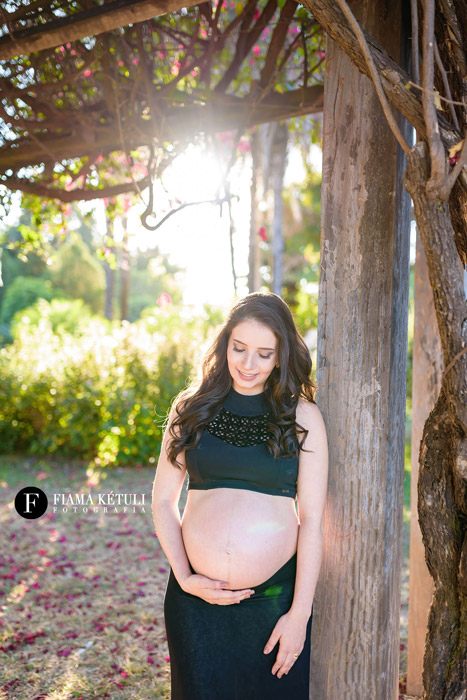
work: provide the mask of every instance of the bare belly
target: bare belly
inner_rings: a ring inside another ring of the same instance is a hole
[[[184,544],[188,558],[195,572],[214,579],[227,581],[230,589],[251,587],[262,584],[296,553],[299,524],[293,498],[266,494],[241,489],[217,488],[208,490],[189,490],[181,525]]]

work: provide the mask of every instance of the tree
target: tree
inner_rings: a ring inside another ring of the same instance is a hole
[[[295,115],[319,111],[322,103],[321,60],[312,62],[311,55],[320,42],[319,29],[313,19],[297,10],[296,0],[252,0],[234,5],[221,0],[215,5],[205,2],[188,10],[173,2],[163,6],[173,14],[156,17],[163,4],[134,1],[134,10],[103,5],[76,0],[57,10],[51,1],[39,4],[10,3],[2,12],[3,21],[3,51],[0,112],[5,124],[0,136],[0,180],[8,190],[16,189],[65,202],[143,191],[194,135],[233,128],[242,130],[252,124],[282,119]],[[253,80],[246,59],[251,57],[259,76]],[[91,18],[98,18],[95,36],[88,34]],[[131,26],[116,28],[117,21],[130,21],[130,16],[136,20]],[[149,19],[148,7],[154,11]]]
[[[64,291],[68,298],[82,299],[95,313],[102,313],[103,297],[105,282],[104,271],[98,262],[94,259],[85,243],[80,238],[76,237],[60,247],[55,257],[52,268],[53,279],[54,285]]]

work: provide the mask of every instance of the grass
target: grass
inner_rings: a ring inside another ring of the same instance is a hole
[[[0,590],[3,600],[0,618],[0,647],[7,655],[8,661],[0,672],[0,700],[87,700],[108,698],[115,700],[161,700],[170,698],[170,667],[163,615],[163,601],[169,565],[154,533],[151,510],[151,495],[154,468],[132,467],[93,473],[87,471],[88,464],[3,456],[0,460],[0,487],[3,495],[0,513],[2,534],[0,556]],[[102,505],[96,514],[91,507],[87,513],[59,510],[53,514],[53,494],[91,494],[94,500],[108,492],[134,494],[144,494],[145,512],[139,507],[104,513]],[[410,501],[410,451],[408,447],[405,466],[401,606],[400,698],[404,698],[407,644]],[[26,485],[37,485],[48,494],[49,507],[45,515],[36,520],[23,520],[14,509],[14,498],[18,490]],[[180,507],[184,507],[186,493],[184,488]]]

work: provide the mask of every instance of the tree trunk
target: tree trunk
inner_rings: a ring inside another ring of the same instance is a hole
[[[123,242],[120,269],[121,267],[121,287],[120,304],[121,320],[128,320],[128,306],[130,283],[130,256],[128,246],[128,242],[127,217],[125,216],[121,219],[123,230]]]
[[[250,225],[249,248],[249,261],[248,286],[249,294],[259,290],[260,283],[259,274],[258,224],[259,220],[258,213],[258,207],[259,181],[261,165],[260,164],[260,146],[258,130],[256,128],[251,135],[252,177],[250,191]]]
[[[318,327],[317,399],[328,425],[330,456],[329,492],[326,509],[323,562],[316,593],[313,626],[310,697],[314,700],[392,700],[397,697],[399,674],[399,632],[404,461],[406,363],[409,274],[410,201],[401,184],[405,159],[390,132],[372,84],[330,39],[326,48],[321,252]],[[401,36],[400,3],[377,2],[352,3],[361,23],[396,58],[406,61],[407,35]],[[400,118],[400,126],[408,132],[407,125]]]
[[[115,291],[115,270],[110,267],[109,263],[105,261],[104,266],[106,283],[105,300],[105,317],[109,320],[113,320],[113,302]],[[106,247],[111,252],[115,252],[112,244],[113,240],[113,223],[106,214],[106,225],[107,229],[106,234]]]
[[[227,203],[229,219],[229,235],[230,257],[232,277],[232,281],[233,285],[234,295],[237,295],[237,287],[238,287],[236,270],[235,263],[235,252],[234,239],[235,227],[232,209],[231,193],[230,188],[230,184],[226,182],[225,187],[225,192],[228,199]]]
[[[450,205],[445,202],[429,200],[426,191],[426,183],[429,176],[429,160],[426,144],[418,143],[412,150],[408,160],[405,184],[413,199],[418,230],[424,246],[444,359],[445,371],[439,396],[424,428],[419,460],[418,511],[427,565],[434,582],[434,594],[430,610],[423,672],[424,700],[462,700],[466,697],[467,677],[467,545],[466,532],[467,506],[467,355],[465,351],[467,331],[465,295],[451,220]]]
[[[417,233],[414,291],[414,328],[413,351],[411,461],[411,503],[410,536],[408,647],[407,666],[407,694],[420,696],[423,691],[422,679],[424,650],[428,621],[428,615],[433,592],[433,583],[425,562],[425,551],[418,519],[417,505],[418,497],[418,458],[424,425],[440,391],[443,366],[441,345],[436,320],[432,291],[429,279],[426,258],[420,237]]]
[[[273,222],[272,251],[272,291],[282,297],[283,275],[284,237],[283,232],[283,203],[282,196],[286,164],[288,136],[288,130],[287,125],[283,122],[272,124],[273,136],[271,147],[271,157],[270,162],[271,166],[272,184],[274,204]]]

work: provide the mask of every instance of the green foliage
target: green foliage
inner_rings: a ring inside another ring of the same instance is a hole
[[[88,312],[80,303],[57,300],[50,304],[40,302],[23,313],[32,321],[16,323],[14,343],[0,350],[0,443],[2,452],[20,451],[32,454],[93,459],[96,464],[105,465],[154,461],[160,450],[164,422],[171,402],[175,394],[186,385],[213,330],[213,323],[220,321],[220,312],[207,306],[202,316],[182,316],[169,305],[164,308],[155,307],[146,319],[133,324],[126,322],[112,324],[96,317],[90,319],[84,324],[80,315]],[[67,312],[74,320],[68,325],[63,319]],[[78,333],[70,334],[70,327]]]
[[[83,300],[96,314],[103,310],[103,305],[105,286],[105,273],[102,267],[92,255],[88,247],[78,236],[62,245],[56,254],[52,266],[52,278],[55,286],[64,292],[67,297]]]
[[[56,298],[50,301],[40,298],[31,306],[15,314],[12,320],[11,327],[11,333],[13,338],[17,337],[24,332],[23,326],[31,328],[34,326],[39,327],[42,321],[49,323],[53,332],[57,334],[69,333],[75,335],[80,335],[84,333],[92,315],[90,310],[81,299],[72,300]]]
[[[143,310],[154,306],[162,293],[168,294],[175,305],[182,303],[183,293],[177,278],[177,273],[181,272],[181,268],[170,263],[167,257],[159,252],[158,248],[145,251],[139,251],[135,254],[129,256],[130,274],[130,279],[128,305],[128,321],[133,322],[138,320]],[[120,299],[121,291],[121,274],[116,278],[116,297]]]
[[[317,327],[318,299],[319,264],[320,258],[321,174],[314,172],[308,165],[306,179],[300,184],[293,184],[284,192],[284,220],[285,244],[283,290],[283,297],[292,309],[297,325],[303,335],[309,330]]]
[[[316,329],[318,325],[318,291],[310,291],[305,287],[301,285],[295,297],[295,301],[296,305],[293,312],[297,326],[302,334],[304,334],[310,329]]]
[[[55,293],[50,282],[41,278],[27,277],[19,275],[13,281],[6,291],[3,300],[0,316],[0,324],[9,324],[16,313],[30,306],[40,298],[48,300],[52,299]]]

